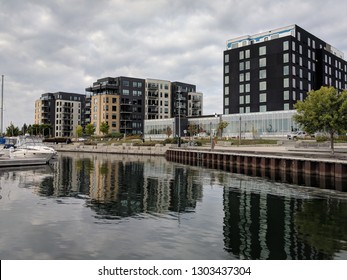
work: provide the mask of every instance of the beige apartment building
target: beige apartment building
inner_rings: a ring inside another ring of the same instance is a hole
[[[100,128],[102,123],[106,122],[109,126],[109,133],[116,133],[120,132],[120,95],[111,95],[103,94],[101,95],[95,95],[91,96],[91,123],[95,126],[95,135],[102,135]]]
[[[57,92],[55,93],[48,93],[42,94],[41,98],[35,101],[35,114],[34,123],[40,125],[45,124],[51,126],[49,135],[53,137],[72,137],[76,136],[76,130],[79,125],[84,126],[83,118],[84,119],[83,113],[85,108],[85,101],[86,97],[82,94],[62,92]]]

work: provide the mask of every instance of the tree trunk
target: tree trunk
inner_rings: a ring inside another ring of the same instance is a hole
[[[330,140],[331,144],[330,142],[331,149],[331,153],[334,154],[334,134],[332,131],[330,134]]]

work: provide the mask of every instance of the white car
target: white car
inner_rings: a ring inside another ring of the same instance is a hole
[[[288,134],[287,137],[287,139],[292,140],[303,139],[309,137],[310,135],[305,132],[301,131],[296,131],[298,132],[293,132],[292,134]]]

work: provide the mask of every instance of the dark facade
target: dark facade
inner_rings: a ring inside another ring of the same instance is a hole
[[[305,98],[308,91],[316,90],[323,86],[332,86],[340,90],[347,89],[347,65],[342,53],[330,45],[296,25],[290,26],[250,36],[245,36],[227,41],[227,48],[224,52],[224,65],[223,110],[225,114],[291,110],[296,102]]]
[[[187,117],[188,115],[188,93],[192,92],[196,92],[196,86],[191,84],[184,83],[178,82],[172,82],[171,84],[172,98],[172,117],[178,117],[176,116]]]
[[[115,77],[117,78],[105,77],[94,82],[92,87],[86,88],[86,92],[91,93],[91,101],[94,95],[100,95],[119,96],[119,108],[116,108],[117,115],[119,118],[119,132],[125,134],[142,134],[144,129],[144,109],[145,87],[145,80],[136,78],[126,77]],[[93,112],[91,112],[91,122],[93,122]],[[113,124],[109,124],[111,128]]]

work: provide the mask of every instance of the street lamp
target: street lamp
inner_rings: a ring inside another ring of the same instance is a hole
[[[241,115],[239,118],[239,145],[241,145]]]
[[[180,119],[181,103],[181,93],[179,90],[178,102],[179,100],[178,109],[178,147],[181,147],[181,123]]]

